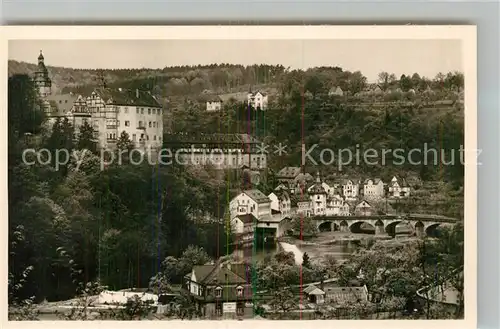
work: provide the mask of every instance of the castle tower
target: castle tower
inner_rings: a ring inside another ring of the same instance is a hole
[[[51,81],[48,74],[48,71],[44,63],[44,57],[42,53],[42,51],[40,51],[40,55],[38,57],[38,65],[37,70],[34,74],[34,80],[36,87],[37,87],[41,97],[45,97],[51,94]]]

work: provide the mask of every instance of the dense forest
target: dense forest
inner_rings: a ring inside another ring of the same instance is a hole
[[[251,89],[262,89],[277,88],[283,93],[288,93],[295,89],[303,89],[315,94],[334,86],[338,86],[351,95],[361,92],[368,84],[366,77],[359,71],[352,72],[346,71],[339,67],[317,67],[304,70],[291,70],[281,65],[254,65],[248,66],[228,64],[214,64],[208,65],[166,67],[162,69],[124,69],[102,70],[78,69],[59,67],[47,66],[53,85],[53,92],[58,93],[70,92],[81,93],[87,92],[99,84],[102,77],[110,87],[137,88],[150,91],[161,98],[166,96],[195,95],[205,90],[209,90],[219,94],[225,94],[237,92],[245,92]],[[422,77],[417,73],[402,75],[398,78],[393,74],[380,72],[377,83],[383,91],[398,87],[403,93],[413,89],[419,91],[425,91],[428,87],[434,90],[457,90],[464,86],[463,74],[458,72],[440,73],[433,77]],[[28,63],[9,60],[8,67],[9,76],[15,74],[27,74],[32,75],[38,66]]]

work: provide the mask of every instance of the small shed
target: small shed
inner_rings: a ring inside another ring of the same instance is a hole
[[[325,300],[325,292],[314,285],[310,285],[304,289],[304,292],[311,303],[319,304],[323,304]]]

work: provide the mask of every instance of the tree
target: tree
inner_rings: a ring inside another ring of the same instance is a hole
[[[420,85],[421,79],[420,75],[418,73],[414,73],[411,77],[412,87],[415,88]]]
[[[326,93],[326,86],[323,80],[322,82],[320,78],[317,74],[314,74],[307,79],[304,89],[310,92],[313,96],[314,98],[317,94],[322,93]]]
[[[280,313],[280,318],[288,312],[296,307],[297,307],[297,302],[295,297],[293,293],[290,289],[286,288],[279,288],[274,290],[272,294],[272,298],[269,302],[269,305],[273,308],[274,312]]]
[[[348,88],[349,92],[353,95],[363,90],[366,86],[367,80],[365,76],[359,71],[354,71],[348,78]]]
[[[448,72],[444,78],[444,79],[443,83],[445,87],[446,88],[450,90],[458,91],[463,88],[464,84],[464,76],[462,73],[458,72]]]
[[[130,152],[133,148],[134,150],[134,145],[130,138],[129,134],[125,131],[122,131],[119,138],[117,142],[117,149],[120,151],[127,151],[127,154],[130,154]]]
[[[312,219],[308,217],[303,217],[305,218],[295,218],[292,223],[292,225],[293,235],[296,237],[309,238],[317,236],[318,230],[317,226],[316,225]]]
[[[378,79],[377,81],[380,87],[383,91],[386,91],[396,80],[396,78],[394,74],[390,74],[386,72],[382,72],[378,74]]]
[[[400,83],[400,87],[402,91],[406,92],[412,88],[413,86],[413,84],[411,78],[410,78],[403,74],[404,75],[401,75],[399,83]]]
[[[43,122],[45,118],[44,110],[33,81],[28,75],[22,75],[16,74],[8,78],[8,123],[9,151],[13,142],[17,141],[23,137],[25,133],[37,134],[41,132]]]
[[[84,149],[88,150],[94,154],[97,150],[97,144],[95,138],[95,131],[92,126],[91,126],[87,120],[85,120],[81,126],[79,128],[78,141],[77,148],[80,150],[84,150]]]
[[[181,293],[180,295],[176,296],[174,302],[176,305],[174,308],[177,316],[181,319],[188,319],[190,320],[196,317],[200,316],[200,312],[198,309],[196,301],[192,295],[188,293]]]
[[[306,253],[303,254],[302,266],[306,268],[311,268],[311,265],[309,255]]]
[[[434,88],[437,89],[442,90],[444,87],[444,81],[446,76],[441,72],[439,72],[435,77],[433,81]]]

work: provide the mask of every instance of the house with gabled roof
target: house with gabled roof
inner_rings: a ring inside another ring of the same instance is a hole
[[[232,199],[230,203],[230,207],[231,211],[236,211],[238,215],[250,213],[257,217],[260,215],[270,213],[270,205],[271,201],[268,196],[256,189],[251,189],[249,190],[245,190],[240,193]]]
[[[406,198],[410,196],[410,186],[409,186],[404,178],[400,179],[399,179],[395,176],[394,176],[388,185],[388,197],[391,198]]]
[[[250,270],[250,266],[246,264],[232,264],[231,262],[225,263],[220,261],[214,264],[194,266],[191,272],[185,275],[184,280],[184,287],[195,300],[198,308],[203,317],[214,318],[235,319],[252,315],[252,291]]]
[[[371,216],[376,214],[377,212],[377,208],[376,210],[374,206],[373,208],[372,205],[365,200],[362,200],[361,202],[357,204],[355,208],[354,215],[359,216]]]
[[[249,92],[247,95],[247,104],[255,109],[265,110],[267,108],[268,104],[268,96],[266,93],[259,91],[255,91],[257,92]]]
[[[313,284],[311,284],[306,287],[303,291],[303,292],[307,297],[309,302],[320,305],[324,303],[325,297],[325,292],[317,287]]]

